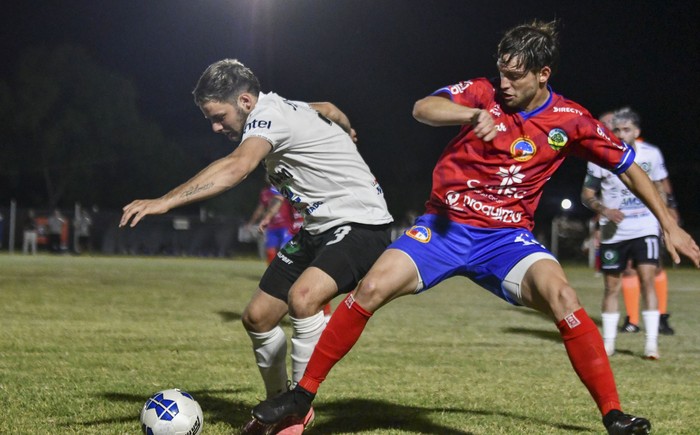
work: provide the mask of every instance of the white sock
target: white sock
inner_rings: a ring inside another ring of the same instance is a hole
[[[645,354],[658,353],[658,333],[660,316],[660,312],[656,310],[641,311],[646,337],[645,350]]]
[[[301,380],[312,353],[326,325],[325,319],[323,311],[321,311],[315,315],[304,319],[297,319],[290,316],[290,319],[293,326],[292,347],[291,355],[292,361],[292,388]]]
[[[620,312],[603,312],[601,316],[602,320],[603,332],[602,334],[607,355],[610,356],[615,353],[615,343],[620,316]]]
[[[287,390],[287,385],[288,377],[286,365],[287,341],[284,331],[279,325],[268,332],[258,333],[247,331],[252,341],[256,361],[265,385],[267,398],[273,397]]]

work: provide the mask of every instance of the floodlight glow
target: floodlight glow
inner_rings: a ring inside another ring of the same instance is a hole
[[[572,206],[573,205],[571,200],[564,198],[561,202],[561,208],[564,210],[569,210]]]

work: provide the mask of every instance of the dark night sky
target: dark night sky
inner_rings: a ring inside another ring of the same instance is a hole
[[[387,191],[388,200],[400,202],[400,208],[420,208],[428,192],[432,167],[443,146],[457,130],[449,128],[435,129],[421,125],[411,118],[412,103],[438,87],[473,77],[495,75],[495,46],[506,28],[534,18],[561,20],[562,57],[559,73],[550,81],[555,90],[596,113],[627,104],[641,113],[645,139],[662,146],[687,224],[700,226],[699,184],[696,178],[700,169],[696,122],[699,111],[698,13],[692,2],[606,1],[504,1],[482,2],[447,0],[192,0],[46,1],[16,2],[11,13],[2,13],[2,76],[9,77],[20,54],[28,46],[67,42],[84,46],[98,63],[132,80],[138,90],[142,115],[157,122],[168,136],[189,139],[209,138],[216,143],[222,141],[208,132],[208,125],[192,101],[190,92],[203,69],[212,62],[225,57],[236,57],[253,69],[262,81],[263,90],[272,90],[288,98],[312,101],[326,100],[334,102],[349,115],[360,137],[359,148]],[[574,160],[567,162],[546,191],[541,207],[546,210],[565,196],[571,197],[579,209],[578,196],[586,164]],[[231,146],[221,143],[221,154],[228,152]]]

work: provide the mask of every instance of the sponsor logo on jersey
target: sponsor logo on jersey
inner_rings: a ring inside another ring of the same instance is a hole
[[[306,215],[310,215],[314,213],[320,206],[324,204],[324,202],[322,201],[318,201],[306,207],[307,208],[303,211]]]
[[[463,211],[464,209],[458,205],[458,202],[460,197],[460,193],[453,191],[448,191],[445,196],[445,201],[448,206],[452,209]]]
[[[511,145],[510,149],[511,155],[515,160],[522,162],[530,160],[536,153],[536,147],[534,142],[530,138],[524,137],[520,137],[514,141]]]
[[[496,117],[500,117],[502,114],[499,103],[498,105],[497,103],[496,105],[489,110],[489,111],[492,115]]]
[[[615,143],[605,132],[602,126],[598,125],[597,126],[596,131],[599,136],[609,143],[615,146],[619,149],[624,150],[626,149],[627,145],[623,143],[619,144]]]
[[[405,232],[406,235],[422,243],[428,243],[431,238],[431,231],[429,228],[422,226],[413,226]]]
[[[507,130],[507,129],[506,125],[502,122],[496,125],[496,130],[499,132],[506,132]]]
[[[583,112],[580,110],[570,107],[556,107],[556,105],[553,109],[553,112],[558,113],[571,113],[576,114],[580,116],[583,116]]]
[[[519,223],[522,219],[522,213],[518,212],[502,207],[497,207],[493,205],[482,202],[467,195],[465,195],[463,203],[473,210],[482,214],[494,220],[506,223]]]
[[[500,186],[508,186],[516,184],[521,184],[526,175],[520,172],[522,166],[511,165],[508,169],[500,167],[496,175],[503,177],[501,181]],[[514,194],[516,190],[511,188],[509,189],[500,189],[496,192],[499,194],[503,194],[507,196],[518,196]]]
[[[473,84],[473,82],[471,81],[463,81],[455,85],[453,85],[449,87],[449,91],[454,95],[460,94],[461,93]]]
[[[246,124],[243,132],[244,134],[250,130],[253,129],[257,128],[264,129],[270,129],[271,127],[271,121],[267,120],[260,120],[254,119]]]
[[[548,143],[553,150],[558,151],[564,147],[568,141],[568,137],[566,133],[563,129],[557,128],[553,128],[548,134]]]

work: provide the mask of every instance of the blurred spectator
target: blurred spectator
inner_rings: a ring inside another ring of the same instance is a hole
[[[75,251],[78,255],[83,252],[91,252],[90,230],[92,225],[92,219],[88,212],[82,211],[75,217],[74,224],[74,230],[77,238],[76,241]]]
[[[23,253],[28,254],[30,250],[33,255],[36,255],[37,251],[37,236],[38,238],[37,227],[34,211],[30,209],[23,223]]]
[[[53,214],[48,218],[48,222],[47,224],[48,228],[49,250],[52,252],[57,253],[61,251],[62,245],[61,238],[65,221],[64,217],[58,209],[54,209]]]

